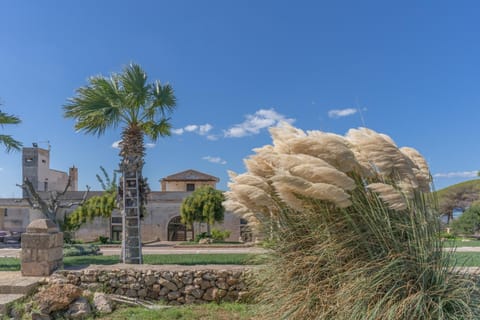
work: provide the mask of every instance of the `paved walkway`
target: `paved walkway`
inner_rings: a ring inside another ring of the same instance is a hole
[[[454,250],[457,252],[480,252],[480,247],[458,247]]]
[[[7,305],[16,301],[22,298],[30,293],[37,287],[39,282],[44,278],[42,277],[23,277],[20,271],[2,271],[0,274],[0,316],[5,315]]]

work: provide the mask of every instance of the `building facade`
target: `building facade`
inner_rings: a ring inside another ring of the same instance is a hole
[[[180,210],[183,199],[200,187],[207,185],[216,188],[219,178],[195,170],[191,169],[170,175],[160,180],[162,191],[156,191],[150,192],[147,198],[146,213],[141,224],[142,242],[159,241],[185,241],[193,239],[195,235],[206,231],[207,227],[203,224],[195,223],[193,227],[182,224],[180,220]],[[31,148],[24,148],[22,154],[22,169],[24,179],[28,178],[34,185],[39,195],[44,199],[48,199],[51,191],[63,191],[70,179],[70,187],[61,199],[64,203],[75,202],[80,202],[85,195],[85,191],[78,191],[78,170],[74,167],[70,168],[68,173],[56,170],[50,169],[50,150],[35,147]],[[44,217],[39,210],[31,208],[24,193],[23,199],[0,199],[0,230],[23,232],[31,221]],[[120,210],[115,210],[110,218],[96,218],[92,221],[85,224],[75,232],[74,238],[85,241],[95,241],[101,236],[116,240],[121,240],[122,230],[122,218]],[[243,234],[245,229],[244,223],[238,216],[226,211],[223,223],[217,224],[211,227],[223,230],[229,230],[231,234],[228,240],[237,241],[242,238],[250,239]],[[57,214],[57,219],[63,221],[64,217],[74,210],[75,206],[65,209],[61,209]],[[102,195],[101,191],[89,191],[88,197]]]
[[[22,150],[22,181],[29,180],[33,185],[36,191],[50,191],[54,190],[59,191],[63,191],[67,185],[70,178],[69,191],[78,191],[78,169],[74,166],[69,169],[69,173],[52,169],[50,167],[50,149],[41,149],[35,143],[33,147],[24,147]],[[23,197],[27,197],[28,196],[24,190]]]

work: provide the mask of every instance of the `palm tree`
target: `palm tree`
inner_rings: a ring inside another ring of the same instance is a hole
[[[22,147],[22,143],[16,140],[10,135],[6,135],[0,134],[0,144],[3,144],[6,149],[7,153],[13,150],[18,150]],[[3,127],[4,125],[13,124],[19,124],[21,121],[18,117],[5,113],[0,110],[0,127],[4,128]]]
[[[121,126],[122,138],[120,155],[121,159],[120,168],[122,172],[122,179],[120,185],[120,196],[130,191],[122,189],[122,184],[136,176],[138,196],[136,208],[123,208],[124,216],[123,258],[123,263],[142,263],[141,254],[140,224],[139,219],[145,209],[146,194],[149,190],[146,181],[142,176],[145,154],[144,135],[154,141],[161,137],[170,135],[171,126],[168,117],[176,106],[176,99],[172,88],[169,84],[163,85],[158,81],[147,83],[147,76],[144,70],[138,65],[133,63],[124,68],[121,74],[113,74],[108,78],[101,76],[90,77],[88,85],[77,89],[76,94],[64,107],[64,117],[76,119],[75,129],[90,134],[101,136],[107,129]],[[136,223],[127,217],[137,217]]]

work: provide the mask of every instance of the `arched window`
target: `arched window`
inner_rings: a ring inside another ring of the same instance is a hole
[[[170,220],[168,224],[168,241],[186,241],[191,239],[193,235],[193,231],[192,227],[186,225],[181,222],[181,218],[180,216],[176,216]]]

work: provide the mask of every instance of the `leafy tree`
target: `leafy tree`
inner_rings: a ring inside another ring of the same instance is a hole
[[[440,214],[447,217],[447,225],[453,220],[453,210],[458,209],[464,210],[469,207],[470,207],[472,203],[480,198],[480,192],[478,188],[472,185],[468,185],[463,187],[454,189],[442,197],[439,202],[439,208]]]
[[[225,210],[222,204],[225,200],[223,192],[215,189],[209,186],[205,186],[197,189],[190,195],[183,200],[181,207],[181,216],[182,222],[191,225],[195,222],[207,223],[207,232],[210,236],[210,226],[216,222],[222,222],[224,218],[224,214]]]
[[[8,135],[0,134],[0,144],[2,144],[5,148],[7,152],[9,152],[13,150],[18,150],[22,147],[22,143],[16,140],[10,135]],[[17,117],[13,115],[10,115],[0,110],[0,127],[3,127],[2,128],[6,125],[14,124],[18,124],[22,121]]]
[[[65,230],[74,231],[79,229],[81,225],[88,221],[92,220],[96,217],[101,217],[110,218],[114,210],[118,208],[117,203],[117,189],[118,189],[116,173],[114,172],[111,179],[104,167],[100,167],[103,175],[103,179],[98,173],[96,177],[105,192],[99,196],[94,196],[85,201],[82,205],[77,208],[65,218]]]
[[[452,229],[456,234],[460,234],[469,235],[477,233],[480,229],[480,203],[477,202],[460,215],[457,219],[453,220],[452,225]]]
[[[139,188],[140,208],[136,215],[140,217],[145,209],[146,195],[149,189],[142,175],[145,151],[144,140],[145,136],[154,141],[161,137],[170,135],[171,125],[168,116],[174,109],[176,105],[176,99],[172,88],[169,84],[163,85],[158,81],[147,83],[147,74],[139,65],[131,63],[119,74],[113,74],[109,77],[97,76],[90,78],[88,85],[77,89],[76,94],[64,107],[64,117],[75,119],[75,129],[86,133],[100,136],[108,129],[114,129],[121,126],[122,138],[120,155],[121,157],[120,168],[123,174],[122,179],[136,175],[139,179]],[[140,234],[140,223],[125,229],[126,237],[122,240],[127,251],[123,262],[130,263],[141,263],[141,259],[129,258],[137,256],[137,250],[141,243]]]

